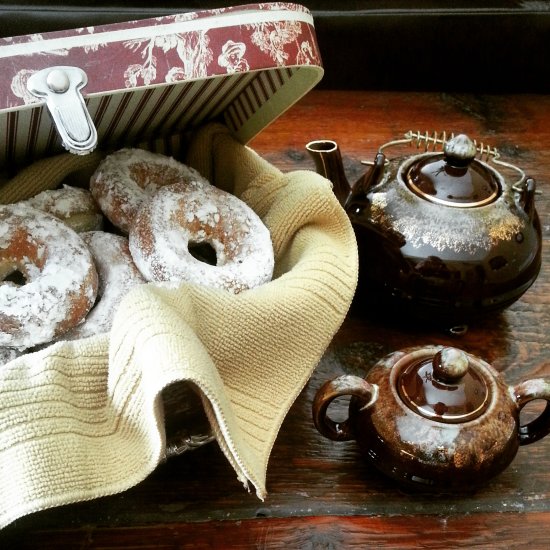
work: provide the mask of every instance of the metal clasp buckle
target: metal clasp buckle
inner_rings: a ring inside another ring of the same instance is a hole
[[[57,66],[42,70],[34,74],[28,79],[27,86],[29,92],[45,101],[64,146],[69,152],[79,155],[87,154],[93,151],[97,145],[97,132],[86,107],[83,97],[80,91],[87,83],[87,75],[83,70],[77,67],[65,66]]]

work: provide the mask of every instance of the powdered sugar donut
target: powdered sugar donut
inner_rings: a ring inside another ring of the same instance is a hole
[[[133,218],[143,201],[151,197],[160,187],[183,181],[192,181],[204,183],[208,183],[197,171],[181,163],[170,157],[140,149],[122,149],[107,156],[100,164],[92,176],[90,182],[90,189],[94,198],[107,218],[124,233],[128,234]]]
[[[185,281],[228,290],[235,293],[263,284],[272,278],[274,263],[273,248],[269,231],[254,211],[238,198],[211,185],[179,183],[161,188],[151,200],[141,208],[136,217],[129,236],[130,250],[136,264],[147,280],[160,282],[165,281],[176,283]],[[198,259],[194,250],[211,250],[213,257],[211,262]]]
[[[65,185],[62,188],[44,191],[23,202],[26,204],[42,211],[50,213],[64,222],[77,232],[91,231],[101,229],[103,220],[103,216],[89,190]]]
[[[20,350],[51,341],[80,322],[92,307],[97,293],[97,274],[89,250],[77,233],[53,216],[22,204],[0,205],[0,346],[16,348]]]
[[[77,326],[61,337],[61,339],[73,340],[107,332],[111,329],[113,317],[117,307],[122,299],[132,287],[146,282],[132,260],[129,250],[127,238],[110,233],[99,231],[81,233],[82,238],[91,251],[99,277],[99,283],[96,303],[87,316],[83,323]]]

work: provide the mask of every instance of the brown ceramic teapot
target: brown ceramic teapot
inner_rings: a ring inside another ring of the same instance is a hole
[[[321,434],[335,441],[356,440],[367,460],[388,476],[410,485],[438,491],[467,491],[504,470],[514,458],[519,447],[538,440],[550,432],[550,379],[533,379],[512,387],[507,386],[497,371],[481,359],[454,348],[427,346],[406,349],[389,355],[374,366],[365,379],[349,374],[326,382],[318,391],[313,401],[313,417],[315,425]],[[351,394],[348,419],[341,423],[334,422],[327,414],[328,407],[335,398]],[[520,425],[519,413],[526,404],[536,399],[546,400],[546,408],[537,418],[525,425]]]
[[[519,168],[500,160],[496,149],[475,143],[466,136],[431,136],[408,132],[403,139],[390,142],[380,147],[370,170],[351,187],[345,177],[340,153],[336,143],[331,141],[312,141],[306,147],[313,157],[318,171],[333,182],[335,193],[349,216],[356,234],[359,250],[359,283],[355,303],[369,311],[406,321],[412,317],[448,328],[465,324],[482,314],[506,308],[521,296],[535,281],[541,266],[541,229],[535,206],[535,182]],[[423,144],[426,151],[417,154],[387,159],[384,149],[409,143]],[[497,168],[513,174],[514,178],[505,177]],[[442,151],[427,150],[428,146],[443,147]]]

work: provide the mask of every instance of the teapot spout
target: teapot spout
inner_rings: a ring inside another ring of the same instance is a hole
[[[306,145],[306,149],[310,154],[314,160],[316,169],[319,174],[330,180],[333,184],[333,191],[341,205],[344,205],[350,194],[351,188],[345,174],[341,154],[339,149],[337,143],[331,140],[315,140],[310,142]]]

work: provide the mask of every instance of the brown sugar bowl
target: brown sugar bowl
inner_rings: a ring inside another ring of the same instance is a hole
[[[409,348],[387,355],[371,369],[365,379],[352,375],[344,375],[324,383],[317,392],[312,406],[314,424],[321,434],[335,441],[356,440],[366,459],[386,475],[406,484],[430,490],[457,492],[468,491],[501,472],[512,462],[520,446],[535,442],[550,432],[550,379],[543,378],[527,380],[515,386],[508,386],[498,372],[483,360],[455,348],[435,346]],[[351,396],[348,419],[337,424],[327,414],[330,403],[340,396]],[[546,406],[539,416],[525,425],[520,424],[520,412],[526,404],[537,399],[546,401]]]

